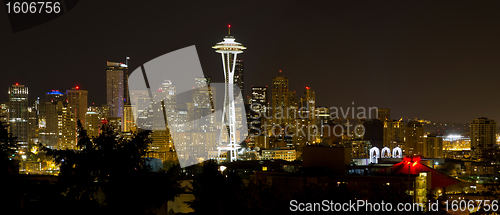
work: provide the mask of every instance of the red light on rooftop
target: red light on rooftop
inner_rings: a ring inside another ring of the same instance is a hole
[[[306,89],[309,90],[311,88],[307,86],[306,85]]]
[[[79,89],[79,86],[74,87],[77,89]]]
[[[232,26],[229,24],[228,27],[229,28]]]
[[[17,86],[20,84],[18,83],[14,84]]]
[[[279,70],[280,74],[282,71],[283,70]]]

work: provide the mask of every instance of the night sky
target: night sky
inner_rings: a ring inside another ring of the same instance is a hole
[[[247,96],[251,85],[271,85],[272,78],[281,70],[289,78],[290,90],[296,91],[299,98],[307,85],[316,90],[316,105],[342,107],[355,106],[391,108],[391,118],[414,117],[443,122],[467,122],[482,116],[500,121],[500,105],[498,81],[500,77],[500,1],[313,1],[247,1],[242,3],[234,1],[125,1],[80,1],[68,14],[36,27],[15,33],[11,31],[5,10],[0,9],[0,60],[2,64],[0,82],[0,102],[8,101],[7,88],[17,82],[30,88],[30,101],[53,89],[64,91],[77,85],[89,91],[89,104],[105,104],[105,61],[125,62],[125,57],[129,56],[132,70],[144,63],[166,53],[192,45],[196,46],[205,75],[212,76],[215,82],[223,82],[222,64],[219,55],[210,47],[227,36],[227,25],[232,24],[231,35],[248,48],[241,56],[245,64],[245,89]]]

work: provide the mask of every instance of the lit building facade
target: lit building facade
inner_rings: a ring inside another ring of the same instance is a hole
[[[289,96],[288,89],[288,78],[283,75],[281,69],[278,75],[273,79],[272,88],[271,108],[272,118],[272,123],[282,125],[288,124],[288,118],[284,114],[288,109],[289,105],[289,101],[288,96]]]
[[[422,155],[426,158],[443,158],[443,138],[439,136],[433,135],[429,135],[423,139],[423,153]]]
[[[424,128],[422,124],[420,122],[416,121],[411,121],[406,125],[405,138],[405,147],[404,147],[406,155],[423,155],[423,144]]]
[[[70,109],[74,114],[74,118],[75,116],[76,120],[80,120],[83,126],[85,125],[85,116],[87,111],[88,103],[88,91],[86,90],[80,90],[78,86],[70,90],[66,90],[66,97],[70,107]]]
[[[124,106],[126,103],[128,95],[126,88],[126,82],[128,75],[128,69],[127,65],[121,63],[111,62],[107,62],[106,71],[106,92],[107,104],[109,107],[109,117],[118,117],[122,118],[123,116]]]
[[[401,120],[386,120],[388,121],[384,121],[383,134],[383,146],[386,147],[393,148],[398,147],[403,148],[403,147],[405,140],[405,125],[403,121]]]
[[[19,146],[18,150],[25,152],[28,150],[29,133],[28,122],[29,115],[28,110],[28,87],[17,84],[11,86],[8,91],[9,97],[9,115],[10,131],[13,136],[18,138],[16,140]]]
[[[289,149],[288,147],[284,147],[280,148],[278,146],[278,148],[267,150],[262,150],[262,153],[261,160],[282,160],[291,161],[289,162],[296,160],[296,150]]]
[[[471,137],[470,135],[471,141],[472,156],[474,159],[483,160],[483,154],[487,148],[493,146],[496,142],[496,121],[483,117],[471,121],[470,125]]]

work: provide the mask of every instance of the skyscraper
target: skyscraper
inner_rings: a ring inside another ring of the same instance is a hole
[[[215,121],[215,115],[211,115],[215,110],[214,101],[216,97],[215,96],[216,91],[214,87],[210,87],[210,79],[203,77],[201,78],[195,78],[197,81],[200,80],[200,83],[207,83],[206,87],[203,87],[203,84],[197,87],[199,88],[194,89],[192,93],[193,103],[194,119],[201,119],[202,117],[209,116],[211,117],[205,118],[203,120],[197,120],[194,128],[198,131],[197,129],[201,129],[201,131],[213,131],[214,129],[213,125],[214,125],[213,121]]]
[[[386,108],[379,108],[377,111],[378,119],[381,121],[391,120],[390,115],[390,109]]]
[[[471,149],[473,158],[480,160],[484,160],[487,148],[494,146],[492,145],[496,143],[496,121],[483,117],[482,117],[471,121],[470,125],[471,137],[470,135],[471,141]]]
[[[443,138],[439,136],[433,135],[428,135],[428,136],[424,138],[423,147],[423,153],[422,155],[426,158],[443,158]]]
[[[252,110],[261,114],[261,116],[267,111],[268,107],[267,108],[268,100],[268,88],[266,85],[265,87],[261,86],[252,86],[251,104],[251,108]]]
[[[398,147],[403,148],[403,146],[405,139],[405,125],[403,121],[401,120],[388,120],[383,122],[383,146],[386,147],[393,148]]]
[[[126,80],[128,76],[128,66],[124,64],[115,62],[107,62],[106,73],[106,86],[107,104],[110,108],[109,113],[109,117],[118,117],[122,118],[123,116],[124,106],[128,96],[127,88],[126,84]]]
[[[411,121],[407,124],[405,134],[405,151],[406,155],[423,155],[423,144],[424,128],[422,124],[420,122],[416,121]]]
[[[9,108],[8,109],[9,103],[0,103],[0,121],[6,123],[8,122],[9,118],[9,112],[8,114]]]
[[[29,139],[28,134],[28,120],[29,116],[28,109],[28,87],[17,83],[11,86],[8,91],[9,97],[9,115],[10,131],[14,137],[17,137],[17,141],[19,146],[19,150],[25,152],[28,150],[28,143]]]
[[[48,147],[53,149],[57,148],[59,132],[59,125],[60,119],[57,113],[57,102],[66,102],[66,96],[58,90],[52,90],[51,92],[47,92],[45,96],[45,100],[40,100],[39,121],[40,126],[39,131],[39,141]]]
[[[271,110],[274,125],[275,124],[283,124],[283,125],[288,123],[287,117],[284,116],[284,114],[287,110],[289,106],[288,104],[289,102],[288,95],[289,97],[288,88],[288,79],[282,74],[282,70],[280,70],[278,75],[273,79],[272,87]]]
[[[88,91],[84,90],[80,90],[78,86],[75,87],[70,90],[66,90],[66,95],[70,109],[73,113],[75,117],[76,120],[80,120],[82,124],[82,126],[85,126],[85,116],[87,111],[88,103],[87,97],[88,95]]]
[[[86,114],[85,124],[85,128],[87,132],[88,137],[93,138],[98,136],[99,134],[100,128],[99,130],[100,123],[101,121],[99,117],[99,113],[92,111],[88,111]]]
[[[244,65],[243,60],[239,59],[236,59],[234,75],[234,85],[238,87],[241,92],[242,96],[244,96]],[[238,93],[237,91],[236,93]]]
[[[216,49],[216,52],[221,54],[226,87],[225,92],[224,104],[222,121],[222,125],[227,127],[228,134],[229,139],[225,145],[225,146],[218,148],[218,155],[220,158],[220,151],[230,151],[230,160],[234,162],[237,158],[237,148],[239,148],[239,143],[237,139],[236,124],[236,115],[234,93],[234,82],[236,62],[237,58],[237,54],[243,53],[243,50],[246,49],[241,43],[235,42],[235,38],[230,35],[230,24],[229,29],[228,36],[225,37],[223,42],[219,42],[214,46],[212,48]],[[221,129],[221,138],[223,135],[224,129]],[[241,80],[243,78],[241,75]]]

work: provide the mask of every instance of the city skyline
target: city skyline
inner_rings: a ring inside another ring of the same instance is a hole
[[[295,0],[214,2],[206,1],[93,1],[66,0],[54,2],[5,2],[5,12],[0,11],[0,35],[0,55],[3,65],[0,92],[0,173],[5,182],[6,214],[54,214],[185,214],[291,214],[296,211],[369,212],[428,214],[462,213],[487,214],[498,212],[500,195],[500,108],[495,81],[500,79],[500,12],[500,2],[414,1],[299,1]]]
[[[194,4],[191,9],[210,18],[201,23],[183,14],[184,9],[169,15],[150,15],[145,17],[121,15],[123,11],[111,11],[107,9],[115,6],[128,12],[135,3],[126,1],[120,4],[105,3],[102,8],[92,9],[94,16],[81,23],[88,28],[68,27],[76,18],[88,15],[77,10],[71,11],[71,16],[59,18],[53,22],[17,33],[2,32],[6,39],[1,44],[4,48],[1,53],[8,76],[0,81],[1,86],[9,86],[17,82],[31,87],[30,101],[53,89],[66,90],[77,85],[89,91],[89,104],[105,104],[105,78],[103,73],[104,61],[125,62],[126,56],[130,56],[131,69],[156,56],[190,45],[196,45],[205,74],[220,83],[223,79],[217,59],[208,47],[225,32],[227,24],[232,24],[232,33],[254,50],[241,58],[245,63],[245,97],[249,95],[251,87],[271,85],[272,78],[281,70],[289,79],[290,89],[300,95],[308,85],[316,92],[318,106],[348,107],[353,100],[358,106],[385,108],[391,108],[393,119],[417,117],[439,122],[466,122],[481,117],[500,120],[499,101],[491,98],[494,93],[482,90],[483,86],[492,85],[494,80],[500,75],[496,73],[500,67],[496,61],[500,44],[497,39],[500,33],[494,25],[500,18],[497,13],[487,13],[499,3],[476,3],[473,8],[466,4],[424,3],[367,3],[361,6],[350,3],[330,3],[306,5],[294,2],[280,9],[280,2],[268,3],[241,3],[242,14],[225,13],[219,16],[208,15],[207,8],[216,7],[205,3]],[[121,37],[113,35],[109,23],[123,23],[131,32]],[[167,20],[173,16],[186,17],[185,21],[161,26],[151,21]],[[77,6],[82,9],[91,7],[92,3],[82,2]],[[147,4],[139,4],[138,8],[156,11]],[[37,35],[48,42],[43,44],[38,40],[27,35]],[[6,31],[9,24],[0,20],[0,28]],[[175,7],[177,3],[165,3],[157,9],[169,6]],[[419,20],[410,14],[428,14]],[[81,74],[72,80],[67,77],[69,73]],[[7,101],[7,95],[0,94],[0,101]],[[295,17],[297,11],[304,15]],[[98,47],[113,47],[108,50]],[[257,13],[262,18],[254,18]],[[148,40],[140,35],[148,35]]]

